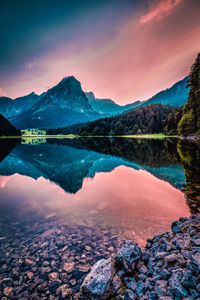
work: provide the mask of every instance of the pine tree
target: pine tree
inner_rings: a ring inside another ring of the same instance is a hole
[[[181,135],[186,136],[194,134],[195,135],[200,135],[200,53],[199,53],[191,69],[189,83],[188,81],[188,85],[190,88],[190,93],[189,91],[188,99],[186,104],[183,108],[183,112],[182,117],[178,125],[178,133]]]

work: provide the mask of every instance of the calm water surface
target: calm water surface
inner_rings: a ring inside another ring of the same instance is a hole
[[[28,146],[27,141],[21,143],[1,140],[0,169],[0,238],[1,256],[0,260],[2,269],[0,277],[12,276],[11,267],[16,266],[20,274],[27,274],[28,266],[20,267],[19,259],[27,258],[38,263],[32,270],[36,277],[40,279],[41,269],[43,264],[46,260],[50,266],[55,261],[52,267],[45,271],[48,279],[51,272],[57,272],[59,280],[69,283],[75,294],[78,289],[84,276],[95,261],[116,251],[124,240],[132,239],[144,247],[146,239],[170,229],[171,222],[198,210],[199,188],[199,145],[186,143],[176,139],[168,140],[104,139],[87,139],[83,140],[45,140]],[[63,266],[64,261],[74,263],[74,267],[68,273]],[[16,280],[16,289],[20,282]],[[18,295],[14,288],[13,293]]]

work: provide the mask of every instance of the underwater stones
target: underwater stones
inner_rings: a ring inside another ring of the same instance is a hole
[[[89,264],[80,264],[79,263],[78,268],[81,272],[85,273],[89,272],[90,268],[91,270],[91,265]]]
[[[13,290],[13,288],[11,287],[5,287],[3,291],[4,295],[7,296],[11,296],[11,294]]]
[[[61,285],[61,281],[59,280],[52,280],[49,284],[48,286],[50,291],[52,292],[56,292],[57,288]]]
[[[86,251],[91,251],[93,249],[88,245],[86,246],[85,247]]]
[[[75,267],[75,263],[73,261],[71,262],[65,262],[63,265],[63,270],[67,272],[68,273],[72,273],[73,272]]]
[[[34,273],[32,272],[28,272],[27,275],[28,279],[30,280],[34,277]]]
[[[48,275],[50,281],[51,280],[58,279],[59,278],[59,274],[57,272],[53,272]]]
[[[139,247],[137,243],[134,242],[129,240],[130,241],[126,241],[125,243],[120,249],[115,256],[115,260],[119,266],[120,269],[120,267],[123,269],[128,272],[132,272],[134,269],[136,264],[139,260],[141,256],[142,252],[140,247]]]
[[[29,266],[33,266],[37,264],[35,262],[31,260],[26,258],[25,261],[25,263]]]
[[[97,262],[92,268],[90,272],[85,278],[81,287],[81,293],[88,297],[84,299],[95,299],[99,299],[103,300],[108,298],[111,292],[111,283],[113,276],[114,271],[113,270],[113,262],[111,258],[107,259],[107,260],[103,259]]]
[[[56,289],[56,295],[61,296],[59,297],[63,297],[60,299],[64,299],[67,298],[72,295],[72,291],[73,292],[71,288],[69,288],[67,284],[64,284],[62,285]]]
[[[103,232],[92,230],[87,226],[74,224],[68,225],[61,225],[54,219],[49,219],[48,224],[42,220],[29,226],[24,220],[24,225],[13,223],[11,227],[11,232],[16,232],[16,234],[12,239],[8,238],[3,240],[0,244],[0,294],[7,300],[7,296],[3,292],[4,288],[11,287],[14,289],[8,298],[10,299],[12,295],[14,299],[63,299],[61,292],[58,297],[56,290],[60,291],[59,287],[66,284],[65,289],[71,289],[71,292],[65,292],[72,295],[64,297],[68,299],[78,299],[78,292],[85,276],[90,270],[92,265],[100,258],[107,259],[110,254],[107,248],[112,247],[118,248],[118,240],[113,239],[112,233],[106,230],[106,237]],[[64,241],[65,245],[61,248],[57,245],[56,241]],[[65,269],[62,268],[66,262]],[[105,237],[106,241],[104,245]]]

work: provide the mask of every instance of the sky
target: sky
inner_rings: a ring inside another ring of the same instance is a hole
[[[188,75],[191,66],[200,49],[200,0],[192,0],[83,0],[0,0],[0,95],[15,98],[32,92],[41,93],[58,83],[63,77],[73,75],[80,81],[84,91],[93,91],[97,98],[110,98],[123,105],[138,100],[146,100],[156,93],[171,86],[177,81]]]

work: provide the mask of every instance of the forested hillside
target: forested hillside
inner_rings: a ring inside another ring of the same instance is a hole
[[[165,132],[167,134],[177,134],[177,125],[181,117],[181,108],[171,107],[173,106],[167,106],[160,104],[153,104],[132,111],[128,113],[108,118],[104,118],[83,124],[79,124],[69,127],[63,128],[59,128],[55,130],[49,130],[48,133],[51,134],[67,134],[72,133],[82,135],[104,135],[102,136],[111,135],[123,135],[144,134],[149,133],[149,134]]]
[[[199,53],[191,69],[189,83],[190,90],[187,102],[185,106],[183,108],[183,112],[182,117],[178,125],[178,130],[179,134],[184,136],[195,135],[200,136],[200,53]]]

